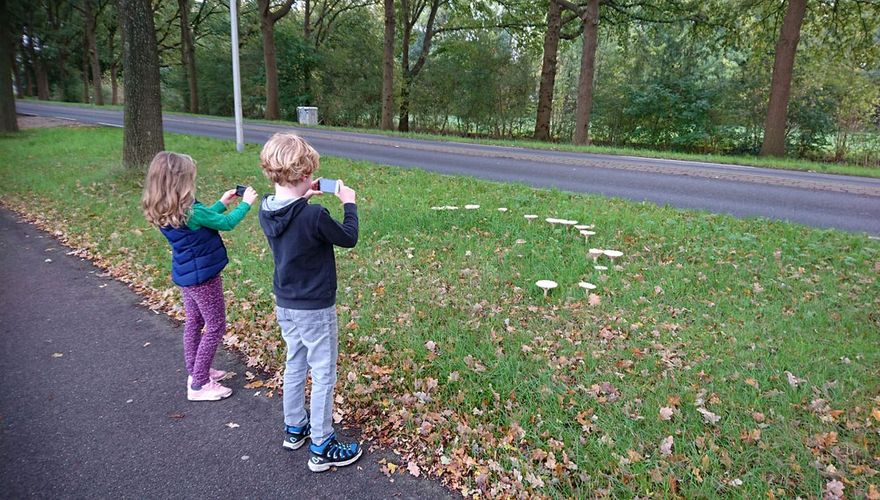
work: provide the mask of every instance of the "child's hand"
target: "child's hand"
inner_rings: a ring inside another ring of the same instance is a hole
[[[356,192],[352,189],[344,185],[343,181],[341,179],[337,181],[339,185],[339,189],[336,195],[342,202],[343,204],[348,203],[356,203]]]
[[[303,196],[307,200],[314,196],[319,196],[324,194],[320,190],[320,185],[319,180],[315,180],[310,184],[309,188]]]
[[[243,196],[243,201],[251,205],[252,205],[258,196],[258,194],[254,188],[250,186],[248,186]]]
[[[232,200],[237,197],[235,189],[231,189],[223,193],[220,200],[224,205],[228,207]]]

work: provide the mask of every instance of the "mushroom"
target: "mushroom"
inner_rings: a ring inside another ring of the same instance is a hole
[[[469,205],[465,205],[464,208],[470,210],[479,209],[480,207],[480,205],[472,204],[467,204]]]
[[[596,262],[599,256],[603,254],[604,251],[602,249],[590,248],[588,251],[588,255]]]
[[[583,230],[590,229],[590,226],[581,224],[579,224],[574,226],[574,228],[578,230]]]
[[[559,223],[563,225],[566,225],[571,226],[576,225],[578,221],[574,220],[569,220],[561,219],[563,220],[559,220]]]
[[[549,290],[557,287],[559,285],[555,281],[549,280],[540,280],[535,283],[540,289],[541,287],[544,291],[544,297],[547,297]]]
[[[585,241],[588,241],[589,237],[596,234],[595,232],[587,230],[580,230],[579,233],[585,237]]]
[[[496,210],[503,213],[508,211],[508,209],[504,207],[500,207]]]
[[[551,224],[557,224],[562,222],[562,219],[552,218],[545,218],[545,221]]]
[[[531,221],[537,218],[539,216],[532,214],[528,214],[523,216],[525,217],[523,218],[527,219],[529,223],[533,222]]]
[[[458,210],[459,207],[455,206],[445,206],[445,209],[448,210]]]
[[[622,256],[623,252],[615,250],[605,250],[602,252],[614,262],[615,259]]]
[[[578,285],[585,290],[585,293],[589,294],[590,291],[596,289],[596,285],[593,284],[588,282],[582,282],[584,281],[578,283]]]
[[[594,268],[595,270],[602,271],[606,271],[608,268],[605,266],[599,265],[595,265]]]

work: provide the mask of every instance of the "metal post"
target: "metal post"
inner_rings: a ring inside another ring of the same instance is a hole
[[[238,26],[238,0],[230,0],[231,27],[232,49],[233,82],[234,98],[234,106],[236,133],[236,148],[238,152],[243,152],[244,148],[243,134],[240,77],[239,57]]]

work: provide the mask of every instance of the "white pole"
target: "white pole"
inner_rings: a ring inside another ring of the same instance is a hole
[[[233,84],[234,90],[234,106],[236,133],[236,148],[238,152],[244,151],[242,115],[240,79],[239,56],[238,27],[238,0],[230,0],[231,28],[232,48]]]

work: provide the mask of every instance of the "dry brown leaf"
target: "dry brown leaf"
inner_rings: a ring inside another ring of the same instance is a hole
[[[667,421],[672,419],[674,413],[674,409],[669,407],[662,407],[659,411],[659,416],[660,420]]]

